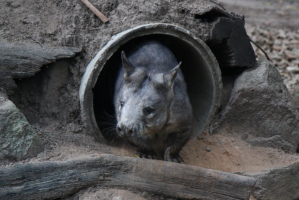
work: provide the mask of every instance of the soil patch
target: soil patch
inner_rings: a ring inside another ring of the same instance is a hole
[[[181,152],[181,156],[184,158],[185,164],[190,165],[227,172],[250,172],[287,166],[291,164],[299,161],[299,155],[286,153],[282,150],[262,147],[253,146],[245,142],[240,138],[234,136],[221,134],[211,135],[204,132],[199,139],[190,140],[186,145]],[[80,157],[89,157],[90,155],[111,154],[124,156],[139,157],[132,147],[124,143],[115,142],[108,144],[99,143],[91,136],[85,135],[80,133],[76,134],[68,132],[51,132],[52,126],[39,131],[42,136],[46,145],[46,150],[40,154],[35,158],[25,160],[18,162],[21,163],[47,161],[56,161],[69,160]],[[1,163],[7,165],[16,164],[12,162],[13,163]]]

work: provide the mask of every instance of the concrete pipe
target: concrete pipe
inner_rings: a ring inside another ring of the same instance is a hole
[[[121,62],[120,52],[128,48],[139,40],[150,39],[159,40],[170,48],[173,52],[178,60],[183,62],[181,68],[186,81],[188,93],[193,108],[194,116],[194,136],[199,135],[203,130],[209,126],[215,112],[219,108],[221,97],[222,88],[221,73],[216,58],[206,44],[187,30],[171,24],[156,23],[158,24],[148,24],[140,26],[127,30],[116,35],[102,48],[88,65],[82,79],[79,93],[80,97],[81,112],[82,120],[85,126],[87,133],[94,135],[97,139],[106,140],[114,136],[116,120],[114,116],[113,101],[113,96],[114,84]]]

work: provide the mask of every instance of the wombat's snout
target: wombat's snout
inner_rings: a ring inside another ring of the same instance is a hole
[[[129,128],[121,124],[117,124],[116,130],[118,134],[118,135],[122,136],[126,136],[126,135],[128,136],[133,134],[133,129],[131,128]]]

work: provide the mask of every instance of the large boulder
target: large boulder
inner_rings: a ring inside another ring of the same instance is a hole
[[[225,132],[241,136],[245,140],[253,145],[266,146],[276,148],[280,148],[292,152],[296,152],[299,139],[299,127],[298,122],[299,120],[290,95],[278,71],[271,62],[264,60],[259,62],[256,68],[246,70],[235,80],[228,104],[224,108],[221,112],[219,119],[215,120],[211,130],[212,133]]]
[[[24,159],[35,156],[43,150],[43,146],[38,134],[32,126],[31,127],[23,114],[14,104],[14,103],[7,99],[4,95],[0,94],[0,160],[19,160]]]
[[[246,173],[242,175],[254,177],[257,181],[253,189],[252,195],[259,200],[269,200],[278,199],[282,200],[299,199],[298,186],[299,188],[299,163],[295,163],[291,165],[283,168],[265,170],[253,173]]]
[[[82,50],[80,48],[68,47],[53,47],[47,46],[43,47],[37,44],[26,43],[20,44],[16,44],[3,41],[0,41],[0,88],[5,89],[8,94],[13,94],[13,90],[17,89],[14,79],[25,78],[34,76],[38,72],[39,72],[41,67],[50,63],[54,62],[59,59],[72,57],[76,54]]]

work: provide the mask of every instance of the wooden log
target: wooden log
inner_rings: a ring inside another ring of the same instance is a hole
[[[68,161],[59,161],[19,164],[0,168],[0,199],[50,199],[64,197],[77,191],[84,188],[96,185],[114,187],[126,187],[174,198],[195,199],[224,199],[228,200],[239,199],[249,199],[253,187],[256,181],[254,178],[202,168],[181,164],[159,161],[128,157],[124,157],[112,155],[100,155],[87,158],[86,157]]]

